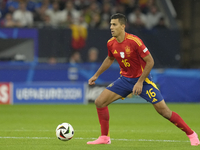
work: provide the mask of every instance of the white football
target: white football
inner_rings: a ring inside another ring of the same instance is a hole
[[[58,139],[63,141],[67,141],[71,139],[72,139],[72,138],[74,134],[74,130],[72,126],[68,123],[61,123],[63,124],[59,124],[56,129],[56,135]]]

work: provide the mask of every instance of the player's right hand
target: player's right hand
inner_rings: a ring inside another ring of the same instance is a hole
[[[91,77],[88,81],[89,86],[90,85],[94,85],[96,80],[97,80],[98,77],[95,76]]]

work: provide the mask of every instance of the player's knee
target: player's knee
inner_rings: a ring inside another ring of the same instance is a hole
[[[100,100],[96,99],[95,102],[96,107],[100,108],[104,107],[104,106],[102,102]]]
[[[95,103],[96,107],[101,108],[106,107],[108,105],[106,101],[102,99],[97,98],[95,101]]]

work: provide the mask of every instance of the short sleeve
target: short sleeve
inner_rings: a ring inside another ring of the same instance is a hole
[[[149,54],[150,54],[149,50],[148,49],[144,44],[141,39],[137,38],[140,40],[141,44],[142,45],[138,45],[137,51],[138,50],[140,56],[143,58]]]

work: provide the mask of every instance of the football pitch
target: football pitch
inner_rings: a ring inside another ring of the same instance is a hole
[[[100,134],[100,128],[97,116],[96,109],[94,104],[82,105],[65,105],[0,105],[0,150],[59,150],[57,149],[68,150],[158,150],[195,150],[200,149],[200,146],[191,146],[188,138],[184,133],[170,122],[162,117],[156,112],[151,104],[113,104],[109,105],[110,119],[110,125],[111,145],[87,145],[86,142],[96,139]],[[200,104],[195,103],[193,104],[168,104],[170,109],[178,113],[193,130],[200,136]],[[58,124],[62,123],[67,122],[71,124],[75,131],[74,137],[69,141],[59,141],[55,135],[55,130]]]

